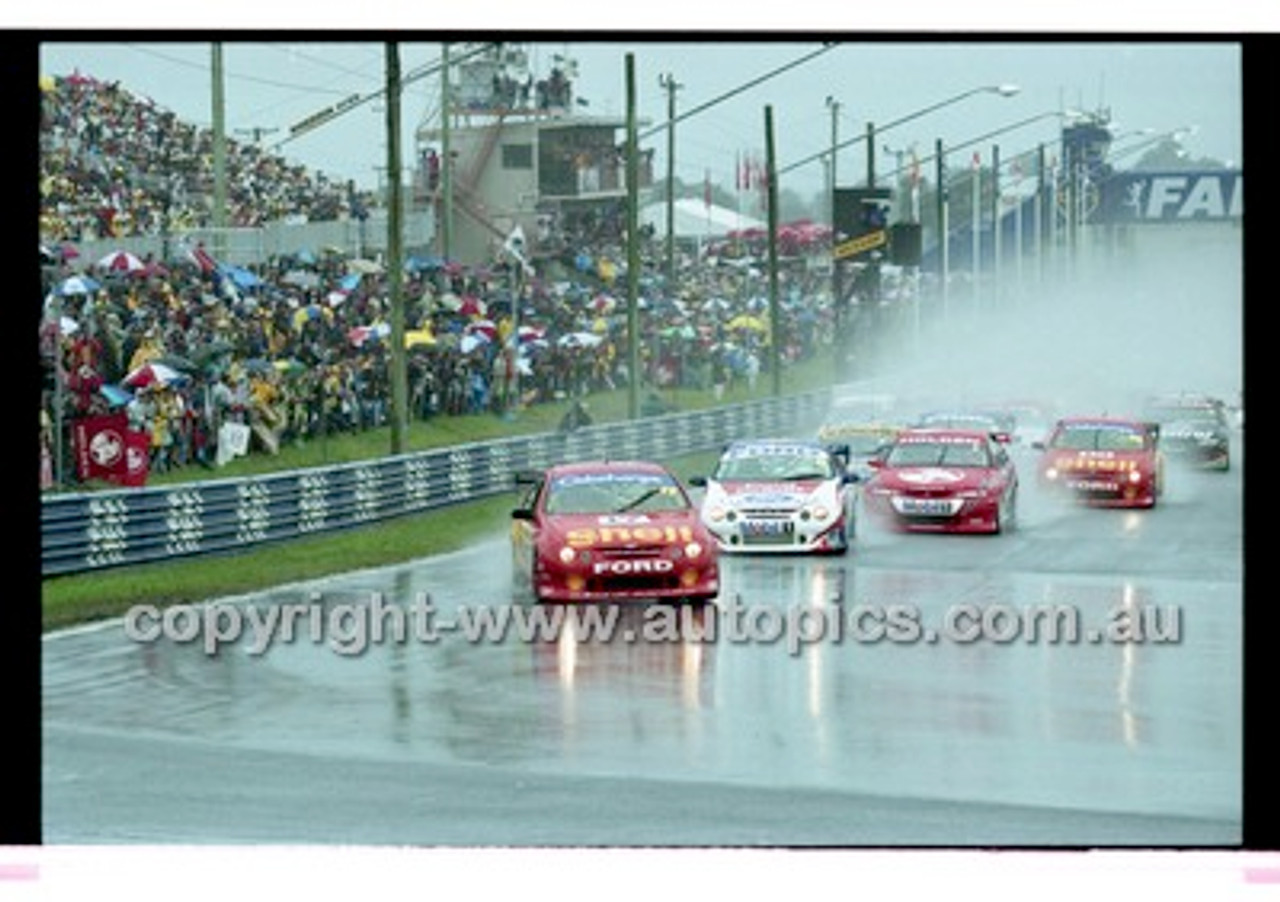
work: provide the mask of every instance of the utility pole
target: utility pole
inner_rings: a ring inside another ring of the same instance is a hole
[[[992,181],[993,257],[991,297],[993,306],[998,309],[1000,303],[1001,287],[1001,260],[1002,250],[1000,156],[999,144],[992,144]]]
[[[400,124],[401,83],[399,47],[395,41],[385,44],[386,68],[386,110],[387,164],[389,180],[388,229],[386,276],[388,284],[391,319],[389,366],[391,405],[391,454],[399,454],[405,451],[407,428],[407,373],[405,343],[405,320],[401,242],[402,238],[402,206]]]
[[[874,139],[875,135],[875,127],[873,122],[867,121],[866,126],[867,166],[866,184],[870,188],[874,188],[876,184],[876,162],[875,143]]]
[[[1037,183],[1034,207],[1034,250],[1036,262],[1036,277],[1037,297],[1045,275],[1045,261],[1046,257],[1044,212],[1046,207],[1044,202],[1046,189],[1046,164],[1044,143],[1037,145]]]
[[[833,360],[839,378],[845,355],[846,310],[841,294],[840,263],[835,258],[835,245],[839,241],[836,229],[836,203],[835,198],[838,187],[837,175],[838,127],[840,104],[833,96],[827,95],[826,103],[831,112],[829,174],[829,204],[830,216],[829,221],[832,237],[831,264],[831,282],[830,287],[834,317],[834,325]]]
[[[667,90],[668,100],[666,207],[665,268],[668,295],[674,290],[675,279],[674,246],[675,241],[674,208],[675,144],[676,93],[683,85],[679,84],[670,73],[659,76],[659,86]]]
[[[971,201],[972,216],[971,221],[972,284],[971,288],[972,300],[971,315],[977,312],[979,301],[980,256],[981,244],[980,240],[981,216],[980,190],[981,186],[981,168],[980,155],[975,152],[972,168]]]
[[[950,268],[949,253],[949,201],[944,147],[942,139],[936,139],[935,143],[937,226],[937,238],[939,249],[939,274],[941,294],[941,305],[943,320],[949,317],[949,272]]]
[[[440,242],[441,256],[446,262],[450,259],[452,250],[453,200],[453,174],[451,144],[451,103],[449,49],[449,43],[445,41],[442,45],[441,82],[441,104],[442,118],[439,187],[442,200],[440,224]]]
[[[765,106],[766,152],[766,181],[768,204],[767,216],[768,223],[769,296],[770,314],[770,347],[773,396],[780,396],[782,392],[781,381],[781,318],[778,292],[777,239],[778,214],[777,207],[777,185],[772,106]]]
[[[227,203],[224,69],[223,64],[223,50],[221,42],[214,42],[211,47],[212,95],[213,162],[214,172],[213,224],[215,229],[214,242],[214,256],[220,261],[226,257],[226,217]]]
[[[638,239],[638,161],[634,54],[627,53],[625,59],[627,153],[626,151],[628,271],[627,280],[628,390],[628,419],[637,419],[639,414],[639,385],[640,381],[638,311],[638,279],[640,266]]]

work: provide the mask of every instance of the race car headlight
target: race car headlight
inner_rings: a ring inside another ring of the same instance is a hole
[[[824,505],[820,504],[816,504],[806,508],[802,512],[802,519],[808,519],[810,518],[821,521],[829,518],[831,514],[830,510]]]
[[[708,509],[707,515],[708,519],[714,522],[719,522],[725,518],[725,513],[724,508],[717,506]]]
[[[686,557],[692,559],[699,557],[703,551],[701,544],[697,542],[690,542],[685,545],[683,550]]]
[[[1044,474],[1045,478],[1051,480],[1056,480],[1059,474],[1058,470],[1053,467],[1045,469]]]
[[[590,562],[591,556],[589,551],[575,549],[569,546],[564,546],[559,551],[558,556],[561,562],[566,565],[576,562],[586,564]]]
[[[1135,484],[1141,482],[1143,475],[1142,470],[1134,468],[1128,474],[1129,481]]]

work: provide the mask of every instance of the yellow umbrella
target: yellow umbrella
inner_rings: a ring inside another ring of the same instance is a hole
[[[409,330],[405,332],[405,349],[420,345],[434,346],[437,342],[433,332],[428,328],[414,330]]]
[[[56,86],[56,81],[52,76],[46,75],[41,75],[39,78],[39,87],[42,92],[51,92],[55,90]]]
[[[737,329],[742,328],[751,329],[760,332],[768,332],[768,325],[761,318],[742,314],[729,321],[726,325],[728,329]]]

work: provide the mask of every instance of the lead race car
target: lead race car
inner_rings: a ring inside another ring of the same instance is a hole
[[[1041,484],[1070,492],[1078,501],[1097,506],[1150,508],[1155,506],[1164,488],[1164,457],[1159,448],[1160,426],[1155,422],[1112,417],[1071,417],[1058,420],[1047,439],[1032,446],[1043,452],[1038,469]]]
[[[998,533],[1012,528],[1016,521],[1018,475],[1002,439],[987,431],[971,429],[916,428],[901,432],[881,462],[875,463],[876,475],[864,486],[863,497],[866,510],[897,532]]]
[[[712,476],[691,478],[690,483],[707,489],[701,507],[701,522],[715,538],[722,552],[822,553],[846,553],[856,525],[856,475],[847,471],[847,448],[798,439],[739,440],[726,446]]]
[[[697,602],[713,600],[719,593],[718,554],[715,541],[700,523],[697,509],[676,477],[662,465],[644,461],[564,463],[541,472],[518,474],[517,483],[523,487],[522,499],[512,513],[512,557],[515,582],[538,602],[590,602],[624,600],[671,600]]]

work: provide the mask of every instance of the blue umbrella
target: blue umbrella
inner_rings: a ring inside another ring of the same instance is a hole
[[[59,295],[66,296],[91,293],[96,291],[100,288],[100,284],[91,278],[82,275],[69,277],[58,286],[57,291]]]
[[[133,396],[129,391],[118,385],[110,384],[103,384],[99,390],[101,395],[108,403],[112,407],[117,407],[127,404],[132,400]]]
[[[349,292],[354,291],[359,284],[362,278],[361,273],[351,273],[341,279],[339,283],[341,290]]]
[[[430,256],[424,257],[410,256],[405,264],[405,269],[414,273],[438,270],[443,268],[445,264],[445,260],[441,257],[437,256]]]
[[[230,278],[236,287],[244,289],[249,289],[260,286],[262,282],[257,276],[250,271],[241,267],[223,264],[219,266],[219,272],[224,276]]]

